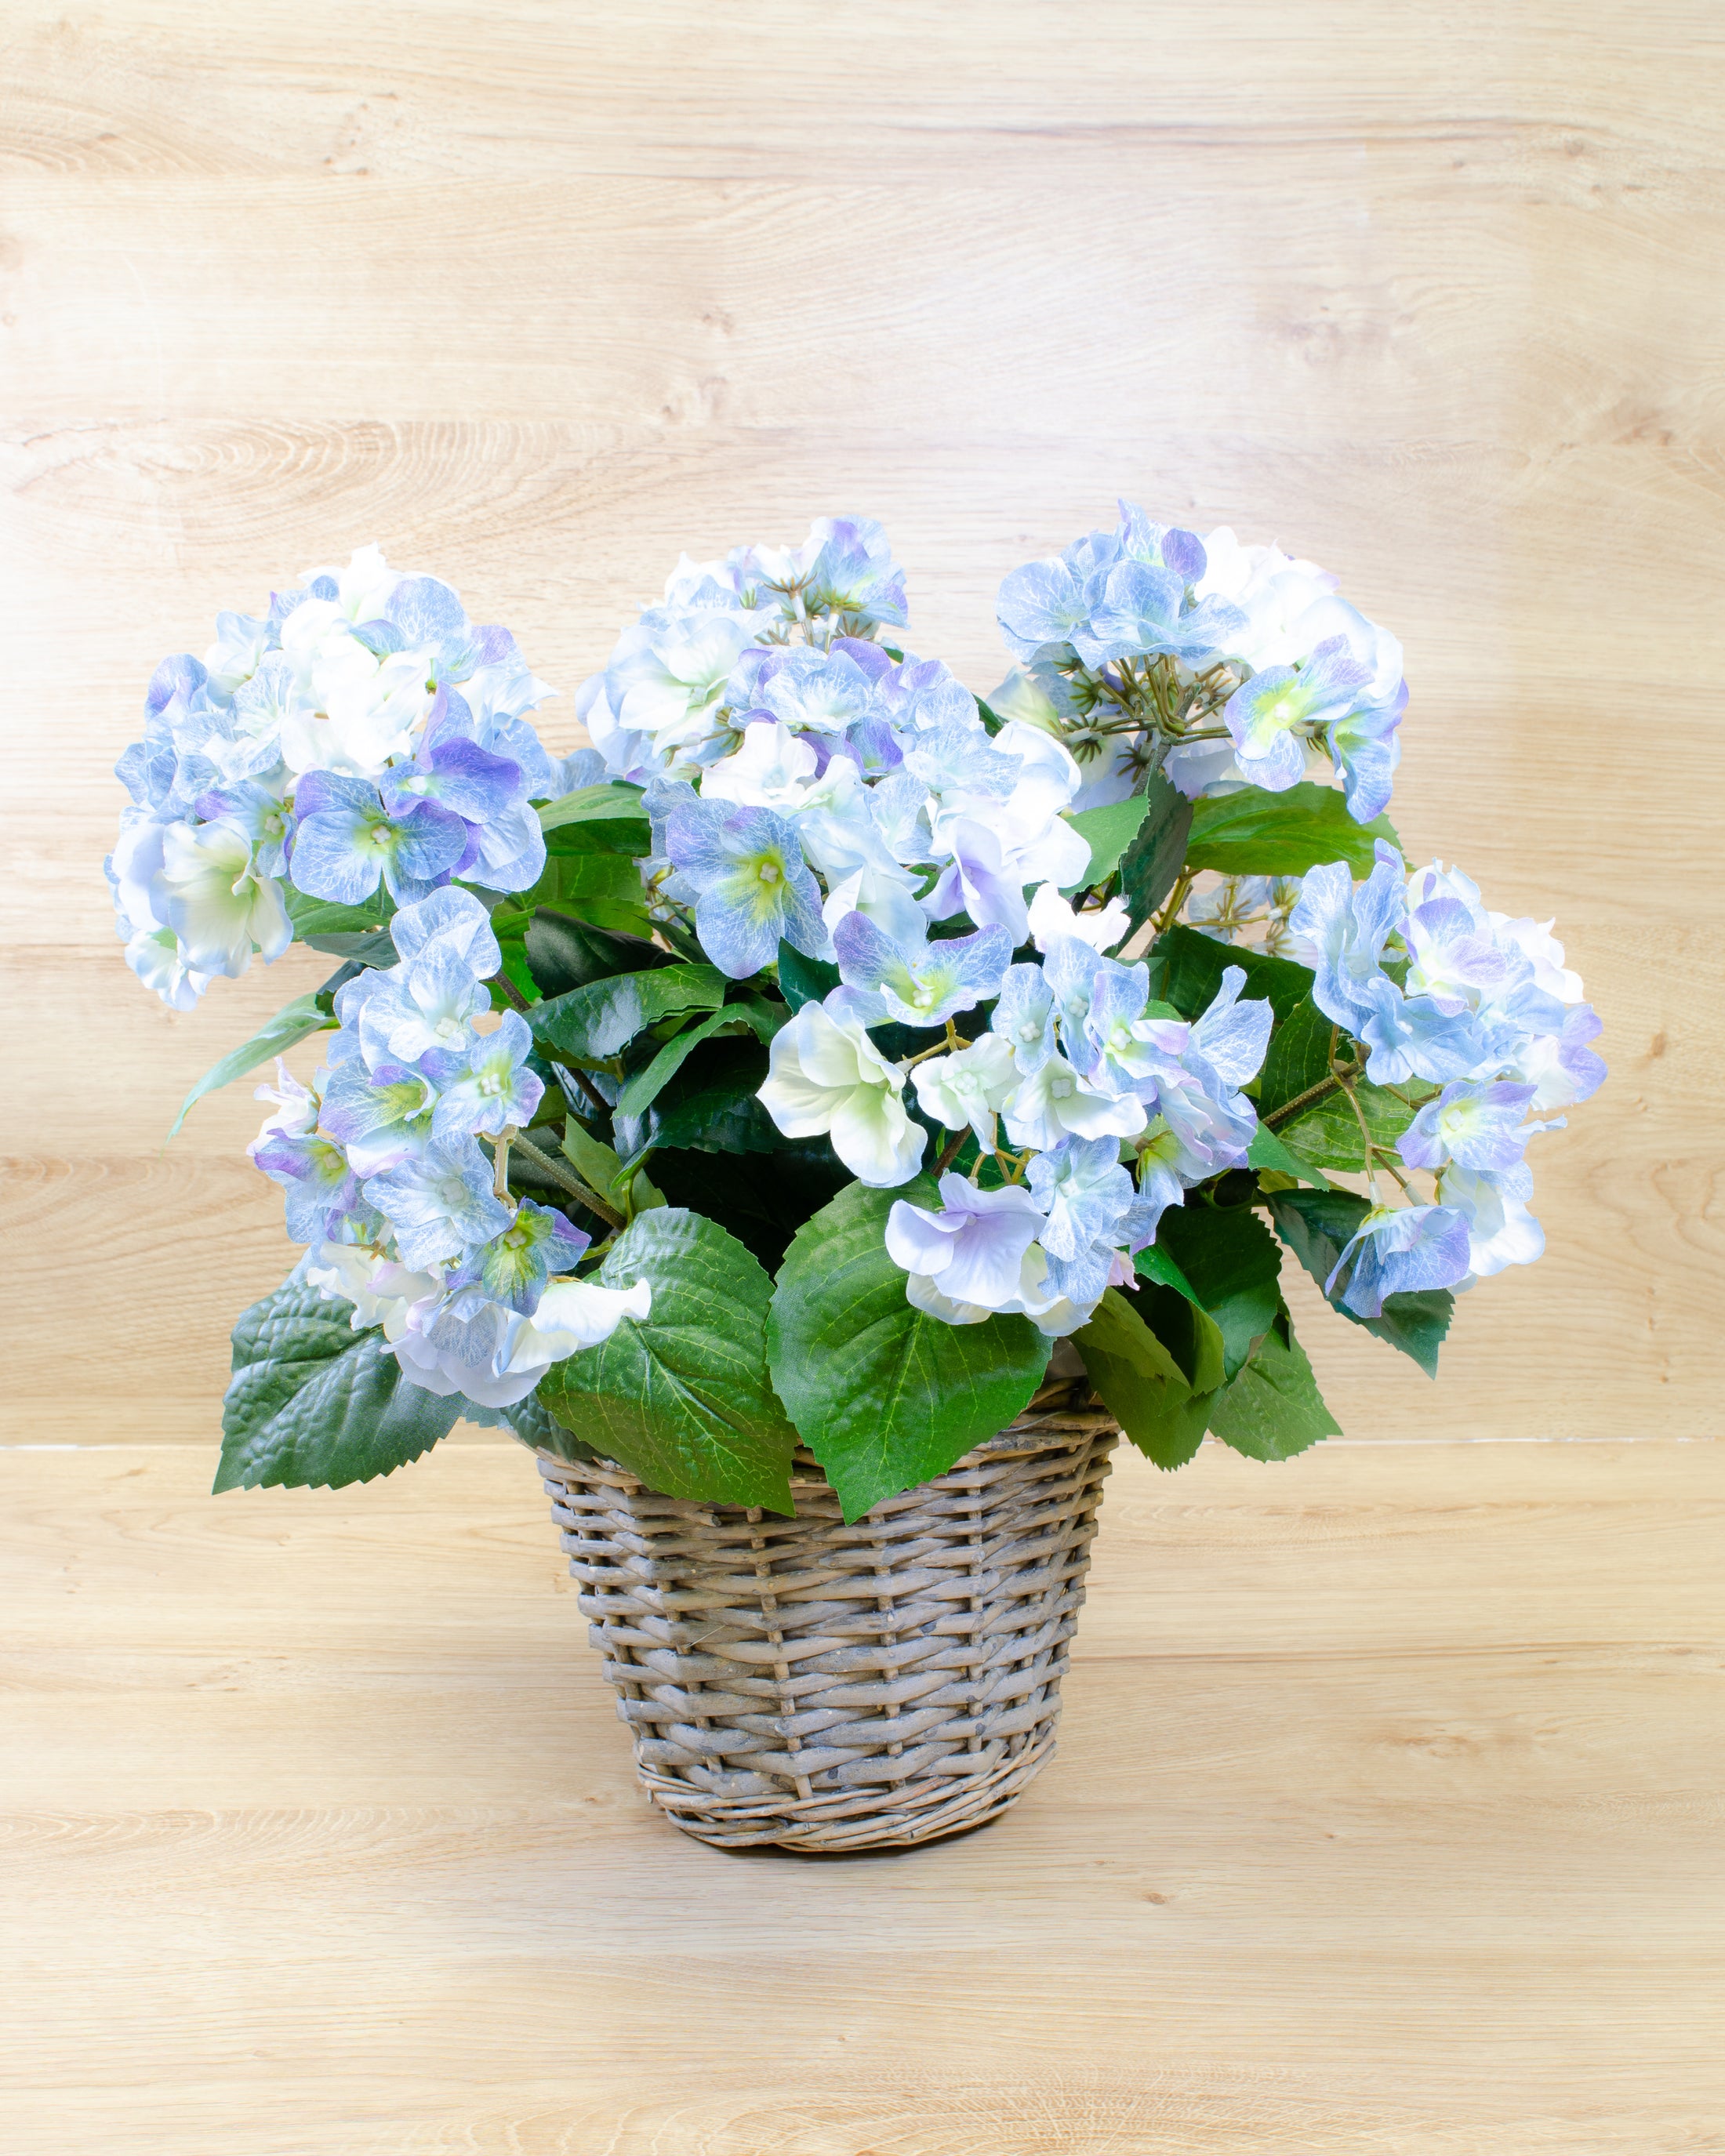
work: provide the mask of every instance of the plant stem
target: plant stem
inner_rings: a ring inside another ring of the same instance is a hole
[[[578,1068],[555,1062],[552,1066],[562,1081],[572,1081],[578,1085],[602,1116],[608,1117],[613,1114],[612,1105],[606,1101],[588,1074]]]
[[[1350,1083],[1364,1069],[1363,1065],[1356,1063],[1345,1066],[1332,1066],[1332,1075],[1282,1104],[1261,1119],[1266,1127],[1274,1130],[1301,1114],[1307,1108]]]
[[[542,1151],[520,1132],[514,1140],[515,1147],[533,1163],[548,1178],[574,1197],[590,1211],[614,1227],[620,1228],[626,1224],[622,1213],[555,1158]]]
[[[937,1176],[943,1173],[952,1165],[966,1139],[971,1134],[967,1127],[955,1134],[942,1151],[936,1164],[935,1173]]]

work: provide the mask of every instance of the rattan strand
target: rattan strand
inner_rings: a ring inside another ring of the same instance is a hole
[[[578,1592],[649,1799],[688,1834],[725,1848],[768,1844],[826,1853],[919,1842],[979,1825],[1013,1804],[1053,1752],[1060,1692],[1117,1428],[1098,1403],[1050,1386],[1017,1422],[941,1476],[847,1525],[816,1461],[799,1450],[792,1476],[798,1513],[792,1520],[747,1507],[670,1499],[611,1464],[568,1464],[542,1452],[539,1465]]]

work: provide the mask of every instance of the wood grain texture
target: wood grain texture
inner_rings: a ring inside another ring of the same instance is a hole
[[[1310,1348],[1350,1431],[1523,1436],[1716,1434],[1725,951],[1707,905],[1725,793],[1716,745],[1725,635],[1716,568],[1725,544],[1725,200],[1717,131],[1725,21],[1702,1],[1399,11],[1349,0],[1296,12],[1236,0],[1183,15],[1104,0],[1083,10],[901,0],[836,14],[770,0],[735,19],[697,6],[379,5],[357,25],[334,6],[116,0],[72,11],[17,0],[0,28],[1,593],[9,624],[0,909],[8,1238],[31,1252],[9,1303],[5,1427],[13,1436],[177,1437],[213,1426],[234,1312],[285,1267],[277,1198],[238,1157],[254,1112],[245,1091],[206,1103],[166,1158],[160,1137],[195,1075],[325,969],[303,956],[217,989],[189,1018],[161,1012],[121,968],[98,870],[121,797],[110,773],[159,655],[207,642],[214,613],[367,538],[454,578],[480,618],[506,619],[563,698],[546,716],[556,746],[574,745],[570,693],[683,548],[794,536],[829,507],[880,514],[911,568],[915,639],[986,692],[1004,668],[991,611],[999,576],[1102,516],[1119,490],[1200,526],[1226,521],[1317,557],[1405,641],[1414,692],[1396,815],[1415,855],[1460,859],[1507,911],[1552,913],[1606,1021],[1612,1085],[1538,1154],[1546,1262],[1466,1299],[1438,1389],[1359,1332],[1315,1321]],[[67,1307],[78,1311],[79,1382],[67,1383]]]
[[[721,1854],[685,1840],[643,1804],[526,1456],[457,1446],[368,1491],[207,1495],[202,1446],[0,1455],[0,1578],[8,1741],[0,1754],[0,1933],[12,1980],[0,2056],[8,2150],[27,2156],[840,2156],[1471,2155],[1486,2149],[1625,2156],[1721,2146],[1725,2089],[1713,2024],[1725,1954],[1718,1860],[1725,1446],[1332,1446],[1289,1476],[1209,1447],[1177,1479],[1128,1455],[1111,1477],[1056,1758],[1015,1812],[976,1837],[886,1857],[818,1861]]]

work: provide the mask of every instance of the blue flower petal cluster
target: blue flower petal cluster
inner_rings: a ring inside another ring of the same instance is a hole
[[[1368,1083],[1394,1091],[1414,1085],[1442,1089],[1418,1106],[1396,1145],[1403,1163],[1432,1177],[1435,1204],[1374,1208],[1337,1269],[1349,1282],[1341,1299],[1360,1316],[1377,1316],[1385,1295],[1435,1286],[1457,1286],[1542,1255],[1543,1235],[1527,1208],[1533,1186],[1524,1154],[1528,1139],[1563,1121],[1526,1122],[1527,1114],[1585,1101],[1604,1080],[1604,1064],[1589,1045],[1601,1028],[1547,924],[1489,911],[1471,880],[1436,863],[1406,875],[1395,850],[1379,842],[1371,875],[1357,883],[1342,862],[1310,870],[1287,921],[1295,954],[1314,968],[1317,1006],[1359,1045]]]
[[[552,692],[531,675],[507,629],[470,624],[454,591],[437,578],[395,572],[372,546],[357,551],[346,568],[316,571],[257,617],[223,612],[203,660],[181,654],[158,666],[146,698],[144,732],[116,767],[132,798],[107,869],[128,963],[172,1008],[188,1009],[217,976],[238,976],[257,954],[273,960],[291,939],[288,892],[352,906],[375,900],[381,886],[402,907],[459,878],[498,891],[527,889],[542,872],[546,850],[535,804],[567,791],[563,763],[548,756],[526,715]]]
[[[530,1066],[531,1034],[517,1014],[506,1010],[485,1028],[501,952],[484,906],[468,891],[446,886],[403,907],[390,924],[398,964],[363,973],[336,992],[338,1029],[310,1089],[281,1071],[272,1113],[249,1151],[256,1165],[285,1189],[289,1234],[313,1248],[306,1277],[326,1293],[353,1302],[355,1329],[378,1325],[410,1379],[428,1389],[495,1409],[525,1398],[551,1362],[605,1337],[623,1317],[648,1314],[650,1289],[608,1290],[572,1276],[590,1240],[558,1212],[506,1194],[497,1161],[541,1103],[544,1082]]]
[[[1327,757],[1356,819],[1368,823],[1388,805],[1399,750],[1395,733],[1408,702],[1399,644],[1336,595],[1334,578],[1273,547],[1242,546],[1226,526],[1205,536],[1157,526],[1136,506],[1122,501],[1115,531],[1093,531],[1055,557],[1014,570],[1001,585],[997,610],[1006,642],[1024,665],[990,696],[994,711],[1047,728],[1070,747],[1085,773],[1083,808],[1125,798],[1147,771],[1159,769],[1191,796],[1246,783],[1281,791],[1304,778],[1312,757]]]

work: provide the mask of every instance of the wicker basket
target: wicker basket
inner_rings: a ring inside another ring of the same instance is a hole
[[[611,1464],[570,1464],[540,1453],[541,1471],[620,1717],[633,1730],[637,1767],[649,1799],[691,1835],[725,1848],[774,1844],[803,1851],[836,1852],[920,1842],[976,1826],[1012,1805],[1053,1751],[1067,1643],[1076,1629],[1101,1492],[1118,1430],[1085,1385],[1064,1380],[1045,1387],[1017,1422],[931,1482],[883,1503],[850,1527],[813,1456],[799,1450],[793,1476],[797,1517],[665,1497]]]

